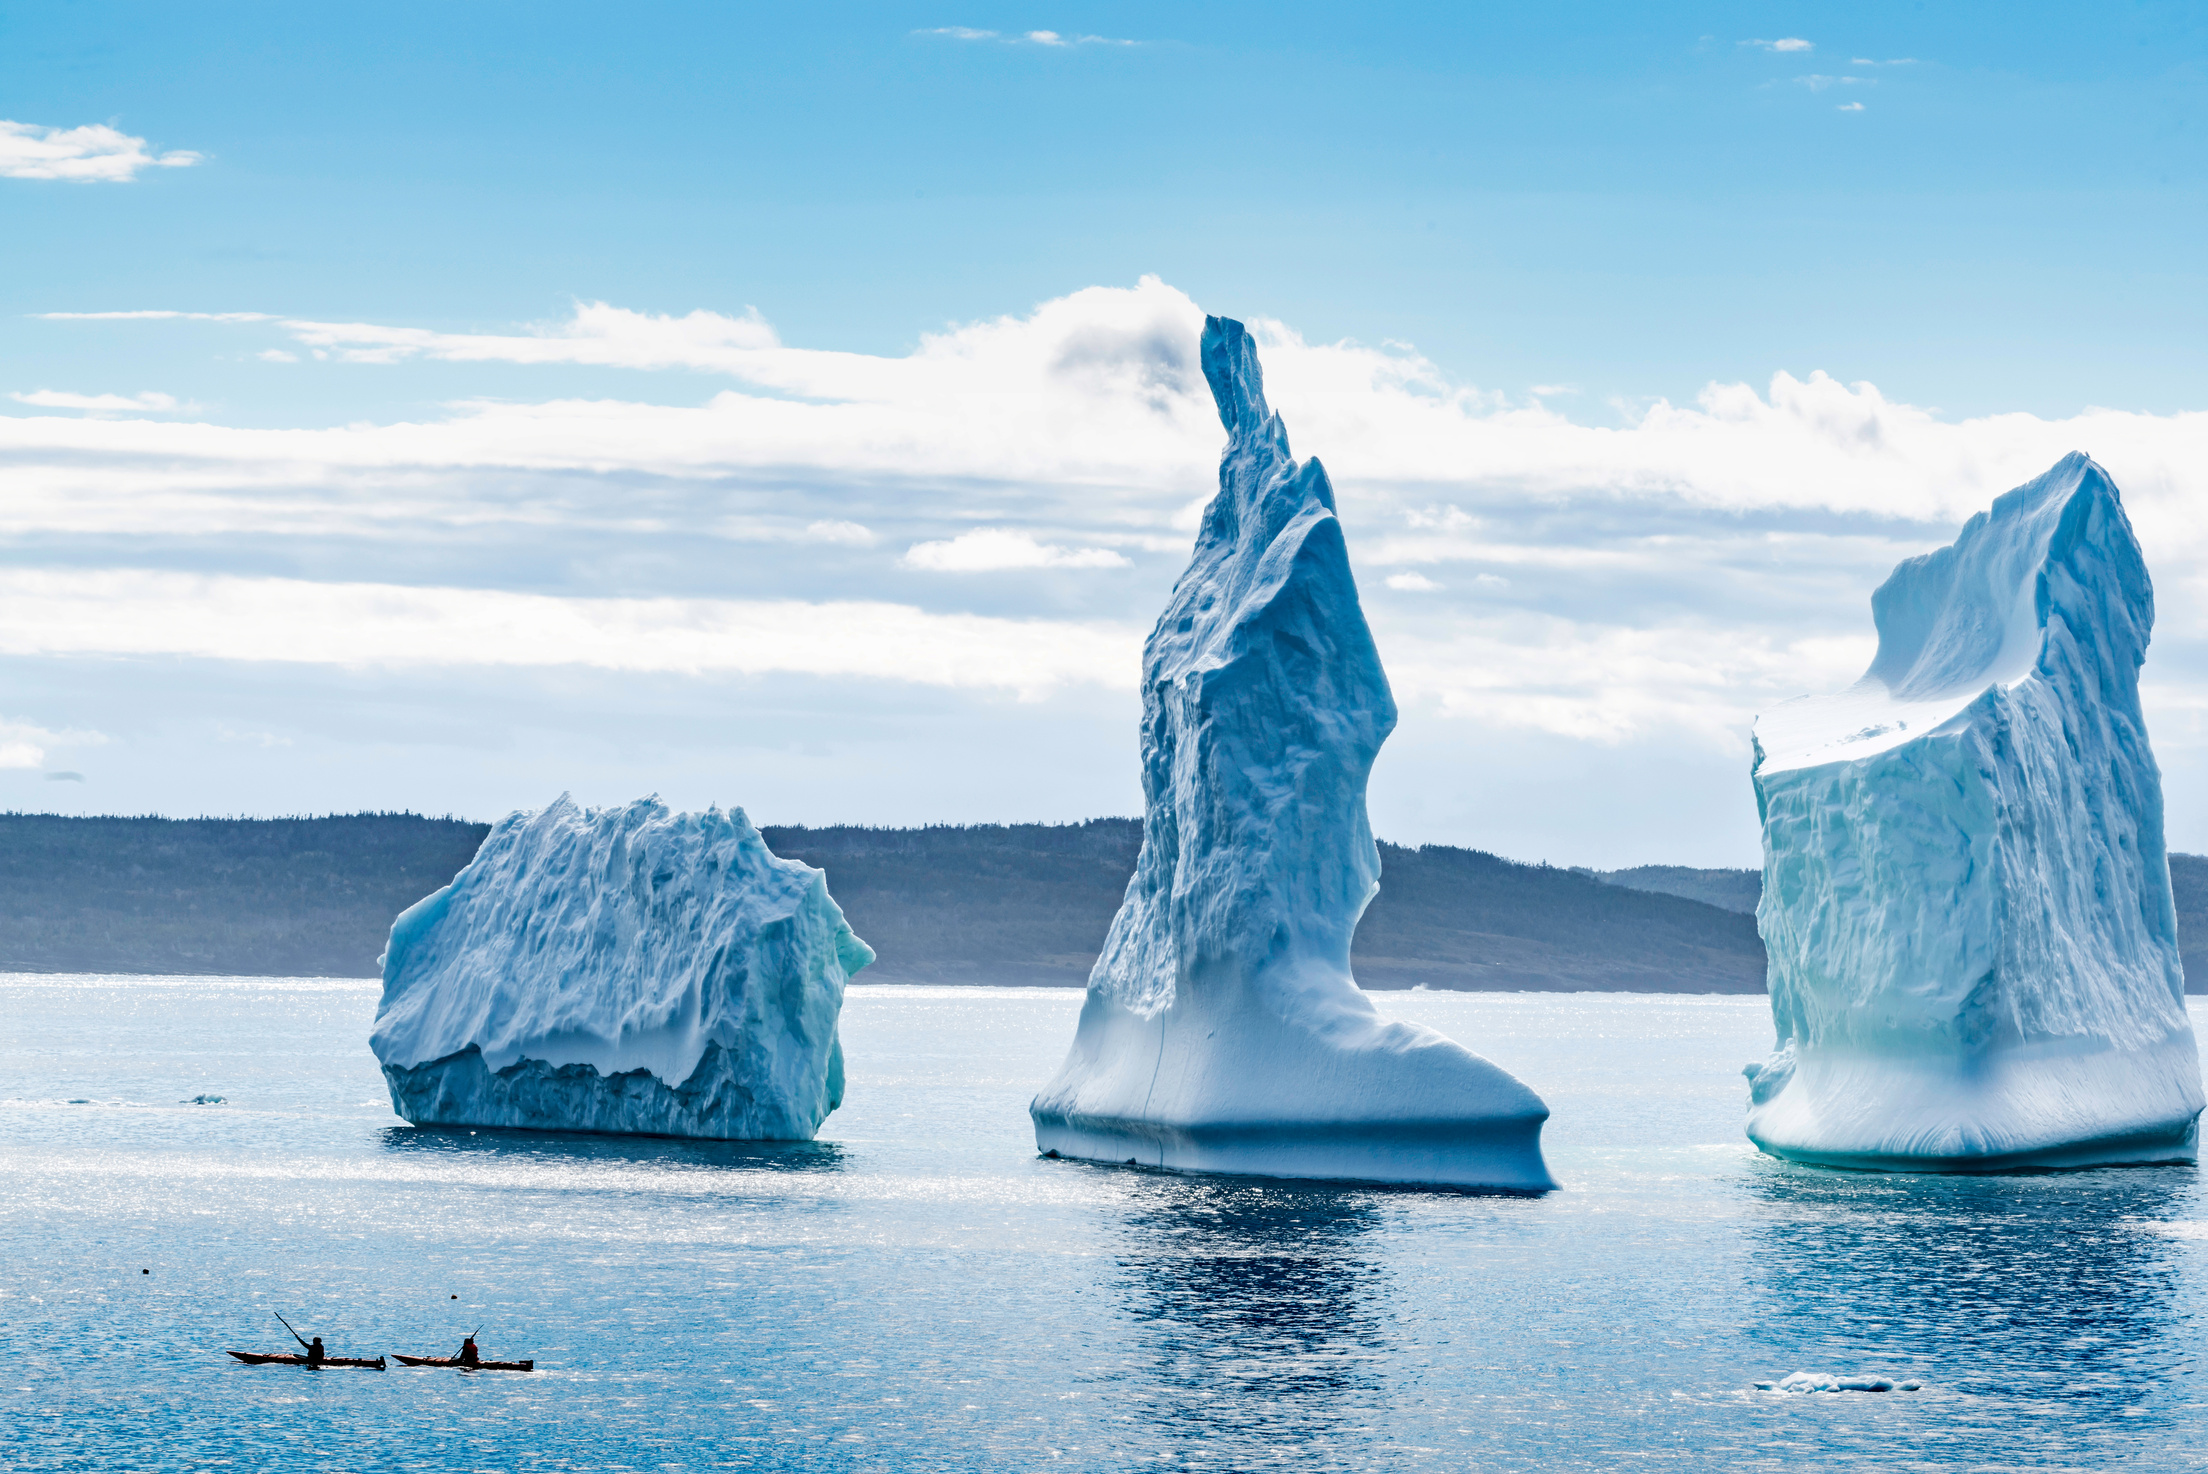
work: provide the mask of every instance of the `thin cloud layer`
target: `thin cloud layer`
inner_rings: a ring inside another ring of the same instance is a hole
[[[68,409],[95,412],[168,413],[183,407],[174,396],[154,391],[145,391],[136,395],[102,394],[91,395],[43,389],[26,393],[14,391],[9,397],[17,402],[39,408]]]
[[[128,135],[111,126],[49,127],[0,119],[0,177],[31,180],[53,180],[86,183],[131,183],[144,169],[186,167],[202,162],[203,154],[184,149],[155,153],[144,138]]]
[[[977,572],[1049,568],[1115,568],[1128,566],[1128,559],[1113,550],[1100,548],[1072,549],[1040,542],[1028,533],[1000,528],[981,528],[950,539],[918,543],[907,550],[903,561],[910,567],[942,572]]]
[[[504,591],[173,574],[141,569],[87,570],[0,570],[0,656],[151,656],[345,666],[578,666],[604,670],[688,675],[798,673],[958,688],[1000,688],[1036,697],[1068,682],[1124,687],[1133,683],[1141,631],[1093,622],[1017,620],[937,613],[880,602],[559,598]]]

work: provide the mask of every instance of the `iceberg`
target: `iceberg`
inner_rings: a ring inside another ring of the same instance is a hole
[[[1755,723],[1753,773],[1766,857],[1758,923],[1767,948],[1777,1047],[1749,1068],[1748,1136],[1766,1153],[1847,1167],[1954,1172],[2193,1160],[2203,1095],[2196,1045],[2187,1015],[2164,836],[2162,794],[2137,691],[2153,618],[2152,584],[2116,488],[2101,466],[2076,453],[1969,520],[1952,546],[1903,562],[1871,598],[1879,648],[1865,676],[1845,692],[1785,702]]]
[[[413,1123],[752,1140],[808,1140],[843,1098],[843,1063],[837,1029],[845,982],[875,956],[847,925],[819,870],[774,855],[742,810],[672,813],[654,797],[617,808],[584,810],[565,795],[540,813],[517,812],[498,823],[454,882],[407,909],[395,922],[383,960],[383,993],[370,1038],[398,1114]]]
[[[1364,804],[1369,770],[1397,714],[1356,590],[1330,483],[1318,461],[1295,462],[1281,420],[1267,408],[1255,346],[1240,322],[1207,318],[1200,356],[1229,440],[1191,560],[1145,647],[1141,741],[1146,824],[1136,870],[1092,973],[1075,1038],[1062,1067],[1030,1105],[1039,1149],[1047,1155],[1199,1171],[1522,1190],[1553,1188],[1538,1142],[1547,1107],[1512,1075],[1428,1028],[1383,1020],[1350,975],[1355,924],[1378,889],[1379,859]]]

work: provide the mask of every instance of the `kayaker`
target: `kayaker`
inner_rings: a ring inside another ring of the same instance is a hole
[[[321,1364],[325,1359],[325,1352],[322,1338],[318,1335],[313,1337],[307,1351],[307,1365],[314,1366]]]
[[[473,1367],[479,1364],[479,1352],[475,1341],[472,1335],[464,1339],[458,1358],[461,1365]]]

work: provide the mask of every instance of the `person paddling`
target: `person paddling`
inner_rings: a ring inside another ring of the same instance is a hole
[[[457,1359],[462,1366],[473,1367],[479,1364],[479,1350],[472,1334],[464,1339]]]
[[[321,1365],[327,1359],[322,1338],[318,1335],[313,1337],[307,1349],[306,1355],[308,1366],[312,1367]]]

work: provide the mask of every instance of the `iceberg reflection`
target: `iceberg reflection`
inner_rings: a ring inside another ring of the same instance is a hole
[[[380,1132],[383,1149],[395,1153],[430,1154],[453,1158],[491,1158],[506,1162],[565,1166],[595,1164],[632,1166],[808,1172],[838,1171],[846,1164],[844,1148],[829,1142],[754,1142],[549,1132],[522,1129],[426,1127],[391,1127]]]
[[[1776,1348],[1776,1358],[1822,1369],[1920,1377],[1931,1387],[1981,1396],[2105,1404],[2109,1412],[2137,1413],[2187,1358],[2181,1338],[2181,1248],[2158,1230],[2192,1204],[2196,1173],[2187,1167],[2112,1169],[2036,1176],[1946,1177],[1835,1172],[1769,1163],[1749,1188],[1766,1219],[1748,1230],[1751,1337]]]
[[[1331,1444],[1353,1447],[1384,1396],[1377,1363],[1389,1350],[1388,1285],[1373,1236],[1387,1221],[1380,1194],[1279,1183],[1129,1175],[1131,1198],[1122,1231],[1129,1246],[1117,1255],[1126,1287],[1123,1307],[1141,1351],[1135,1370],[1150,1386],[1136,1393],[1146,1405],[1144,1444],[1161,1434],[1179,1450],[1172,1457],[1198,1465],[1274,1447],[1294,1448],[1306,1467]]]

